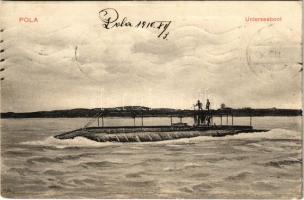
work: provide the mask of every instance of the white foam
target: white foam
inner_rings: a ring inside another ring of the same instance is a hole
[[[201,136],[190,138],[183,138],[175,140],[169,140],[156,142],[157,143],[172,144],[178,144],[191,143],[195,143],[203,141],[227,140],[232,139],[297,139],[301,140],[301,132],[283,129],[272,129],[272,130],[265,132],[242,133],[234,135],[230,135],[222,137]],[[154,143],[155,145],[155,142],[148,142],[148,143],[152,144]]]
[[[240,138],[240,139],[244,138],[248,138],[248,139],[252,138],[263,139],[301,139],[301,132],[294,131],[290,130],[282,129],[273,129],[267,132],[261,132],[245,133],[241,133],[237,135],[227,136],[225,137],[227,138],[231,138],[235,139]]]
[[[44,140],[40,141],[32,141],[22,142],[21,144],[29,145],[33,145],[46,146],[59,148],[76,147],[100,147],[112,145],[115,145],[115,143],[109,142],[98,142],[82,137],[76,137],[73,139],[67,139],[61,140],[63,139],[57,139],[53,137],[49,137]]]
[[[186,168],[190,167],[188,168],[195,167],[200,167],[200,165],[199,164],[190,162],[191,163],[188,163],[184,164],[184,167]]]

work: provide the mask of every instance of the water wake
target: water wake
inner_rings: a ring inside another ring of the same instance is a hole
[[[22,142],[21,144],[27,145],[42,146],[52,147],[61,148],[80,147],[101,147],[113,145],[115,144],[111,142],[98,142],[82,137],[76,137],[72,139],[64,139],[64,140],[53,138],[55,137],[51,136],[41,141],[32,141]]]
[[[172,145],[176,144],[193,143],[197,143],[205,141],[230,140],[228,139],[284,139],[290,139],[301,140],[301,132],[299,131],[295,131],[283,129],[271,129],[270,131],[266,132],[257,132],[245,133],[241,133],[234,135],[228,135],[224,137],[219,137],[201,136],[190,138],[183,138],[174,140],[170,140],[155,142],[145,142],[148,144],[172,144]]]
[[[241,133],[237,135],[230,136],[226,136],[226,138],[233,138],[238,139],[236,138],[244,139],[248,138],[248,139],[252,138],[261,139],[299,139],[300,141],[301,137],[301,132],[283,129],[271,129],[270,131],[266,132],[259,132],[245,133]]]

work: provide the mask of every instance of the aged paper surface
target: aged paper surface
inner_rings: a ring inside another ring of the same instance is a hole
[[[1,2],[1,39],[0,43],[1,79],[1,196],[7,198],[193,198],[218,199],[225,198],[238,199],[251,198],[255,199],[302,198],[302,153],[301,123],[302,119],[301,87],[302,69],[302,2],[297,1],[219,2],[215,1],[193,2],[111,2]]]

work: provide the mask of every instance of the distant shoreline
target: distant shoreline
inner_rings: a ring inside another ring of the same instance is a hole
[[[60,110],[46,111],[28,112],[20,113],[11,112],[1,113],[1,118],[77,118],[81,117],[86,118],[96,117],[99,115],[105,117],[171,117],[191,117],[198,111],[190,110],[183,110],[164,108],[152,108],[136,106],[125,106],[127,107],[107,108],[101,110],[100,108],[88,109],[81,108],[77,109]],[[302,116],[302,110],[298,109],[279,109],[273,108],[267,109],[263,109],[243,108],[239,109],[225,108],[226,109],[221,109],[206,111],[206,110],[201,112],[211,114],[214,116],[221,116],[230,115],[243,117],[250,116]]]

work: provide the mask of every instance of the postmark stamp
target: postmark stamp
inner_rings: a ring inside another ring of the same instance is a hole
[[[292,53],[294,49],[300,49],[301,45],[295,42],[289,42],[286,38],[291,38],[295,34],[291,28],[285,27],[286,32],[281,32],[277,25],[269,24],[259,29],[255,32],[248,45],[246,51],[246,57],[247,63],[251,71],[256,75],[260,77],[269,75],[272,76],[279,73],[284,73],[287,71],[294,72],[298,72],[299,68],[299,64],[301,59],[300,55]]]

